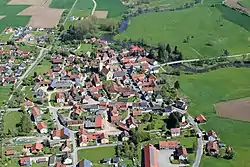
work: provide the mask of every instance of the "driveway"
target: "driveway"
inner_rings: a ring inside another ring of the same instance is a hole
[[[169,157],[170,157],[174,150],[159,150],[158,155],[158,159],[159,167],[178,167],[181,165],[179,164],[171,164],[170,160],[169,162]]]

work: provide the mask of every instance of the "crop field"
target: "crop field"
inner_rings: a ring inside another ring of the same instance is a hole
[[[73,5],[75,1],[73,0],[52,0],[52,4],[51,2],[50,7],[53,8],[66,9],[70,9]]]
[[[230,145],[234,148],[235,152],[235,156],[232,160],[216,159],[217,158],[203,156],[201,163],[201,167],[207,167],[211,166],[216,167],[233,167],[237,166],[246,167],[250,166],[250,160],[248,156],[249,155],[250,123],[246,122],[240,121],[224,118],[219,117],[216,113],[214,105],[222,101],[232,100],[247,97],[249,97],[250,87],[249,83],[250,81],[250,77],[249,79],[250,72],[249,68],[229,68],[227,69],[221,69],[216,71],[212,71],[208,73],[193,75],[181,75],[179,79],[181,87],[182,92],[187,95],[190,101],[190,106],[188,111],[191,115],[195,116],[199,114],[204,114],[208,121],[206,124],[202,125],[202,129],[208,130],[212,129],[216,131],[219,137],[223,143]]]
[[[114,17],[118,17],[122,15],[127,9],[127,7],[126,6],[122,4],[120,0],[96,0],[97,5],[96,10],[97,11],[108,11],[108,16],[109,18]]]
[[[248,52],[250,51],[250,17],[243,15],[236,11],[221,5],[216,5],[216,7],[210,7],[203,5],[192,8],[179,11],[160,13],[154,13],[141,15],[132,19],[126,31],[115,36],[116,40],[130,39],[135,40],[142,39],[147,43],[154,45],[161,43],[167,43],[178,46],[186,59],[204,57],[212,57],[221,55],[224,49],[228,50],[230,54],[234,54]],[[188,40],[184,43],[187,38]]]

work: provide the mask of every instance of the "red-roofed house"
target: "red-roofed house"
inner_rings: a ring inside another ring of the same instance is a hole
[[[175,140],[173,141],[160,141],[159,144],[159,149],[174,149],[178,147],[180,143],[179,141]]]
[[[201,114],[195,118],[195,121],[198,123],[205,123],[207,121],[205,117]]]
[[[80,135],[79,140],[79,145],[82,146],[87,146],[88,142],[87,136],[85,135]]]
[[[48,133],[48,128],[46,124],[47,123],[42,122],[38,122],[40,123],[37,123],[37,129],[38,129],[40,133]]]
[[[95,128],[102,129],[104,128],[103,118],[100,116],[96,116],[95,119]]]
[[[56,95],[56,99],[57,103],[64,103],[65,101],[65,99],[62,92],[57,92]]]
[[[173,137],[175,137],[180,136],[180,132],[181,132],[180,128],[171,128],[170,130],[172,138]]]
[[[20,165],[23,166],[31,166],[32,164],[31,158],[29,157],[22,157],[24,158],[20,158],[19,161]]]
[[[52,63],[55,64],[62,64],[63,62],[63,60],[59,58],[54,58],[53,60],[52,58]]]
[[[158,160],[158,151],[153,145],[149,144],[148,144],[144,146],[144,166],[147,167],[159,167]]]
[[[109,137],[106,133],[102,133],[99,137],[101,144],[105,144],[109,143]]]
[[[175,148],[174,156],[178,157],[180,161],[186,161],[188,156],[187,149],[183,146],[179,146],[181,147]]]
[[[40,143],[34,143],[31,148],[30,151],[34,154],[41,152],[43,148],[43,145]]]
[[[15,151],[13,150],[9,150],[5,152],[6,157],[7,156],[14,155],[15,153]]]
[[[132,45],[131,47],[131,51],[134,52],[139,51],[140,52],[144,51],[144,48],[142,48],[138,46]]]
[[[35,107],[32,107],[31,114],[32,117],[35,122],[39,122],[41,119],[41,112],[37,106],[33,106]]]
[[[136,109],[132,111],[132,113],[134,117],[137,116],[141,116],[142,114],[140,109]]]

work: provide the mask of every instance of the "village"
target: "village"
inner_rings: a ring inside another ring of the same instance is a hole
[[[162,68],[156,60],[148,57],[149,53],[142,47],[135,45],[117,50],[111,48],[108,42],[97,38],[85,39],[81,45],[90,45],[96,47],[85,51],[80,55],[71,53],[64,55],[56,49],[45,54],[50,68],[30,77],[25,77],[23,82],[24,88],[30,87],[26,92],[30,96],[26,95],[23,102],[24,106],[20,108],[16,107],[18,111],[28,115],[31,127],[32,135],[28,133],[23,136],[10,137],[14,133],[10,128],[6,139],[3,143],[5,158],[16,158],[20,166],[48,166],[52,167],[77,166],[81,167],[102,166],[115,166],[119,167],[132,166],[190,166],[195,160],[195,155],[204,153],[209,156],[222,157],[231,155],[232,147],[225,145],[219,138],[214,130],[202,131],[199,125],[204,124],[208,121],[202,114],[193,119],[187,112],[188,102],[180,97],[167,97],[162,90],[163,85],[166,84],[165,78],[161,78]],[[49,45],[48,37],[31,38],[29,30],[11,31],[19,37],[13,44],[5,43],[1,44],[1,85],[16,84],[27,68],[35,59],[39,51],[31,51],[20,50],[17,44],[26,39],[25,45],[29,46],[31,41]],[[102,158],[98,159],[85,158],[88,150],[96,150],[93,156],[100,154]],[[111,154],[97,151],[101,149],[111,148]],[[49,30],[37,30],[43,34],[47,34]],[[178,89],[178,81],[172,89]],[[12,46],[6,51],[7,46]],[[3,57],[6,61],[2,61]]]

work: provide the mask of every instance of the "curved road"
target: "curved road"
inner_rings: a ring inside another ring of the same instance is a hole
[[[92,1],[94,4],[94,6],[92,10],[91,15],[93,15],[95,11],[97,4],[95,0],[92,0]]]

